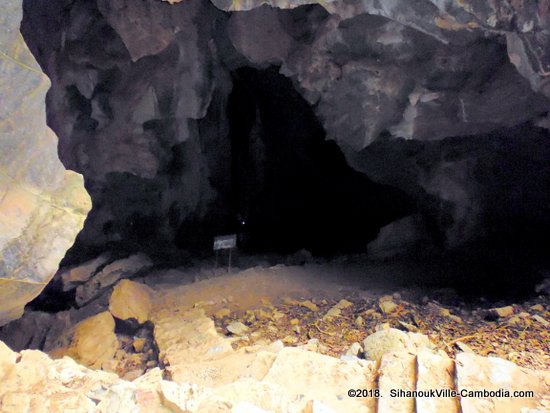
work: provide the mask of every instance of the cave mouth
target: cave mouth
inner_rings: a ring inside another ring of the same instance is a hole
[[[519,284],[516,273],[524,273],[535,251],[546,248],[547,238],[535,238],[515,216],[529,215],[533,205],[544,204],[544,180],[537,178],[538,160],[531,169],[531,147],[502,145],[502,139],[484,145],[483,139],[449,137],[440,141],[379,139],[358,155],[346,150],[351,165],[394,187],[372,182],[367,175],[351,168],[336,142],[327,140],[325,129],[333,133],[318,107],[303,98],[298,84],[280,73],[280,66],[235,68],[234,64],[249,64],[229,43],[225,31],[209,33],[222,52],[218,71],[207,74],[215,91],[204,103],[207,113],[181,115],[176,110],[197,84],[185,77],[186,62],[174,43],[158,54],[131,61],[123,40],[94,3],[78,2],[68,8],[57,2],[48,2],[48,8],[32,8],[27,0],[21,32],[53,84],[48,100],[48,121],[59,137],[59,154],[66,167],[83,174],[94,205],[83,230],[61,264],[62,269],[80,264],[109,250],[115,260],[142,251],[160,265],[172,266],[187,265],[199,259],[213,260],[212,240],[216,235],[238,233],[241,252],[290,254],[303,248],[318,256],[330,257],[366,251],[366,245],[377,236],[381,227],[416,212],[439,251],[445,249],[446,228],[453,223],[453,205],[410,189],[414,170],[437,165],[443,152],[451,166],[467,158],[470,151],[481,160],[475,174],[489,211],[483,219],[499,230],[491,234],[491,248],[481,249],[478,244],[467,245],[450,257],[442,257],[458,268],[457,275],[448,280],[449,285],[460,283],[472,294],[478,294],[472,286],[487,285],[486,291],[495,292],[494,279],[510,279],[510,284],[498,283],[501,291],[518,291],[507,286]],[[309,6],[291,11],[276,11],[297,38],[311,37],[318,17],[306,11],[319,6]],[[528,245],[520,258],[499,245],[509,238],[514,250],[518,244]],[[89,16],[89,34],[79,38],[79,14]],[[392,179],[384,179],[383,164],[392,165],[400,172]],[[543,136],[532,151],[545,161]],[[128,96],[142,103],[138,110],[126,103]],[[457,73],[439,67],[437,73],[452,78]],[[530,225],[538,231],[546,221],[541,218]],[[73,297],[62,295],[51,302],[73,301]],[[530,176],[528,189],[516,175]],[[126,136],[118,133],[132,117]],[[225,27],[227,16],[218,15],[220,28]],[[395,187],[408,188],[415,201]],[[518,190],[509,191],[509,181],[517,182]],[[353,125],[342,122],[342,128],[353,129]],[[335,112],[348,107],[340,102]],[[525,136],[531,139],[534,133],[529,129]],[[497,171],[487,175],[488,165]],[[76,31],[68,38],[62,33]],[[530,281],[521,281],[528,290]],[[524,234],[518,243],[516,234]],[[510,235],[503,237],[502,228]]]
[[[414,211],[414,204],[400,190],[372,182],[364,175],[349,167],[341,151],[335,142],[326,140],[326,135],[312,108],[296,90],[290,80],[279,73],[279,67],[273,66],[263,70],[247,67],[232,72],[233,88],[228,100],[229,136],[231,145],[230,186],[230,212],[236,223],[241,249],[248,252],[265,252],[288,253],[305,248],[315,255],[328,256],[345,253],[365,252],[367,243],[376,237],[381,227]]]

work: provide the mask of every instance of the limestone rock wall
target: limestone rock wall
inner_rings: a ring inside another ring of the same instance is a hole
[[[175,244],[196,245],[198,237],[227,218],[230,154],[227,102],[233,86],[232,75],[241,67],[264,69],[274,66],[292,81],[297,91],[310,103],[330,139],[335,141],[345,154],[349,165],[375,182],[400,188],[414,199],[423,231],[441,249],[453,249],[483,238],[519,237],[535,246],[542,246],[550,233],[550,171],[547,167],[550,96],[546,90],[548,7],[525,1],[504,4],[474,0],[441,2],[433,0],[359,1],[177,1],[117,2],[77,0],[68,7],[61,1],[34,0],[28,4],[23,31],[40,63],[54,83],[48,98],[48,122],[60,137],[60,155],[65,165],[87,176],[87,186],[96,202],[78,244],[94,252],[108,245],[168,252]]]
[[[163,2],[87,1],[77,1],[68,9],[60,2],[29,2],[22,31],[33,45],[33,51],[52,80],[53,86],[48,96],[48,122],[60,137],[59,154],[65,165],[85,175],[94,206],[79,240],[80,250],[94,252],[108,245],[130,251],[145,250],[150,254],[169,253],[182,238],[193,246],[196,232],[192,222],[199,220],[216,221],[208,212],[217,194],[210,183],[229,165],[224,116],[230,85],[227,74],[220,72],[216,49],[211,39],[222,13],[206,1],[189,1],[175,7]],[[36,30],[45,20],[55,22],[45,34]]]
[[[19,31],[22,9],[20,0],[3,1],[0,16],[0,326],[22,315],[24,305],[38,295],[53,276],[60,261],[82,227],[87,214],[91,207],[91,200],[84,188],[82,176],[74,172],[65,170],[57,155],[57,136],[46,126],[45,109],[45,96],[50,84],[28,49]]]
[[[544,87],[548,75],[545,69],[546,29],[549,25],[547,6],[536,7],[533,3],[519,2],[509,5],[474,1],[439,2],[427,1],[335,1],[317,2],[324,7],[311,6],[296,8],[303,2],[232,1],[213,1],[216,6],[233,12],[227,24],[227,35],[236,49],[255,66],[281,65],[281,72],[292,79],[298,90],[312,104],[327,133],[327,138],[336,141],[352,166],[377,182],[395,186],[413,196],[435,242],[446,249],[459,248],[465,244],[489,237],[511,236],[525,222],[524,228],[548,228],[548,191],[538,184],[550,182],[550,176],[543,160],[548,158],[548,131],[547,117],[550,100]]]

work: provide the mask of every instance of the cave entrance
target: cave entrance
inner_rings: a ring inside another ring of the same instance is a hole
[[[327,140],[323,129],[312,108],[294,88],[291,81],[279,73],[277,66],[262,70],[246,67],[232,72],[234,84],[228,104],[231,150],[231,211],[240,223],[240,248],[252,252],[270,252],[287,253],[304,248],[319,256],[365,251],[366,244],[376,236],[380,227],[411,212],[414,207],[404,194],[393,188],[375,184],[364,175],[351,169],[347,164],[343,154],[335,143]]]

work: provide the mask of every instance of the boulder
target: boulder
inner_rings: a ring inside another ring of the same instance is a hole
[[[69,348],[67,354],[82,364],[90,368],[99,369],[103,363],[113,359],[119,347],[119,343],[115,333],[115,322],[112,316],[109,312],[103,312],[87,319],[76,325],[73,338]]]
[[[0,404],[2,412],[9,413],[17,413],[30,411],[39,413],[62,412],[87,413],[95,410],[95,406],[105,395],[105,390],[122,381],[115,375],[100,371],[93,371],[78,364],[69,358],[54,361],[41,352],[33,350],[25,350],[20,353],[8,352],[9,369],[4,364],[5,345],[0,342],[0,376],[2,376],[2,385],[0,389]]]
[[[17,353],[11,350],[7,345],[0,341],[0,379],[2,379],[9,371],[11,369],[15,366],[17,357]]]
[[[363,348],[366,359],[380,362],[385,353],[407,351],[415,355],[420,349],[432,349],[435,347],[430,341],[428,337],[419,333],[405,332],[392,328],[377,331],[363,340]]]
[[[264,378],[263,382],[279,386],[283,389],[284,393],[290,395],[303,395],[304,400],[316,400],[337,412],[349,412],[366,413],[375,412],[375,398],[352,398],[347,395],[348,389],[373,389],[375,385],[375,370],[373,362],[362,360],[343,361],[324,355],[300,349],[288,347],[281,350]]]
[[[109,258],[109,254],[103,254],[94,259],[81,264],[75,267],[61,271],[56,274],[56,278],[61,279],[62,287],[62,291],[69,291],[75,289],[81,284],[86,282],[94,275],[98,272],[99,268],[108,262]]]
[[[0,326],[22,315],[25,304],[37,296],[54,275],[60,261],[82,227],[87,214],[91,207],[90,197],[84,189],[82,176],[64,168],[57,155],[57,138],[45,123],[45,96],[50,86],[49,81],[31,54],[18,30],[22,15],[22,5],[20,0],[10,0],[2,4],[0,39],[0,102],[0,181]]]
[[[429,247],[429,240],[420,217],[416,216],[409,216],[395,221],[381,228],[376,239],[370,242],[367,246],[368,255],[370,259],[381,260],[393,257],[414,254],[418,255],[426,251],[426,247]]]
[[[488,312],[488,317],[495,319],[500,318],[505,318],[510,316],[514,314],[514,307],[512,306],[504,306],[506,307],[493,308],[489,309]]]
[[[494,357],[483,357],[470,353],[463,352],[456,355],[456,384],[458,391],[475,392],[480,393],[467,393],[460,401],[463,412],[474,413],[508,413],[533,410],[546,411],[550,406],[550,401],[548,397],[550,393],[550,373],[546,371],[534,371],[522,368],[509,361]],[[532,391],[534,396],[515,397],[511,396],[514,391]]]
[[[226,327],[229,332],[237,336],[244,336],[249,330],[249,329],[246,325],[241,322],[237,321],[233,321]]]
[[[115,261],[106,266],[98,273],[85,283],[76,288],[76,293],[75,300],[78,305],[82,306],[87,303],[96,298],[117,282],[118,280],[135,276],[142,270],[149,268],[153,265],[152,261],[144,254],[138,253],[127,258]]]
[[[5,325],[0,331],[0,339],[7,344],[15,351],[20,351],[26,349],[31,349],[44,350],[41,346],[46,341],[50,331],[58,319],[59,313],[57,315],[49,314],[44,312],[26,311],[22,317]],[[63,318],[62,314],[59,319]]]
[[[142,284],[125,279],[120,281],[114,288],[109,301],[109,310],[114,317],[122,320],[126,320],[130,318],[134,318],[141,324],[148,320],[153,304],[153,299],[152,290],[148,287]]]
[[[415,355],[404,351],[386,353],[382,356],[379,369],[380,373],[378,381],[378,386],[381,396],[378,400],[378,413],[390,413],[394,412],[411,413],[415,413],[415,398],[410,396],[400,394],[396,397],[391,394],[392,390],[405,392],[415,390],[416,386],[416,376]]]
[[[455,388],[454,383],[454,361],[445,354],[424,350],[418,352],[416,359],[416,390],[429,392],[436,389],[446,389],[451,390]],[[457,398],[449,397],[436,397],[426,396],[416,398],[416,410],[426,413],[436,413],[440,412],[453,413],[458,413],[459,404]]]

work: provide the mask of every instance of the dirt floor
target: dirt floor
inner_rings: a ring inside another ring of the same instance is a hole
[[[302,345],[317,339],[318,352],[338,357],[346,353],[353,343],[361,343],[366,336],[382,328],[392,327],[428,335],[436,346],[452,356],[459,351],[471,351],[480,355],[497,356],[534,369],[550,369],[550,303],[549,297],[540,296],[517,300],[490,301],[482,296],[472,300],[472,294],[459,294],[456,290],[445,286],[444,280],[449,276],[449,268],[437,264],[419,265],[406,262],[374,263],[357,262],[352,259],[342,259],[337,261],[293,266],[286,265],[258,266],[245,270],[208,267],[161,271],[136,280],[148,284],[158,292],[158,305],[182,308],[202,307],[214,320],[219,332],[234,337],[233,346],[237,348],[267,341],[282,340],[287,346]]]

